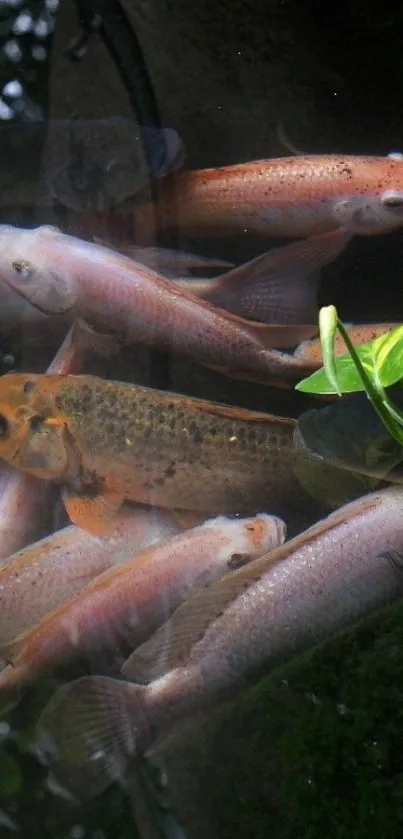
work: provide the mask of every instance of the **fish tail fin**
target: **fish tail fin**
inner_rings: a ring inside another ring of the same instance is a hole
[[[142,755],[150,743],[151,737],[147,714],[147,687],[107,677],[91,676],[78,679],[60,688],[42,713],[37,724],[35,750],[39,760],[49,766],[52,781],[81,802],[102,793],[113,781],[123,782],[134,759]]]
[[[318,311],[317,297],[320,281],[320,270],[334,260],[344,250],[352,235],[340,229],[292,243],[283,247],[272,249],[249,262],[223,274],[211,281],[209,287],[203,285],[200,296],[212,303],[243,317],[275,324],[316,324]]]

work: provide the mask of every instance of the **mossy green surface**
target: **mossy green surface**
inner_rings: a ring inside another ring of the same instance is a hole
[[[321,839],[325,836],[340,839],[367,839],[377,836],[387,839],[400,835],[403,828],[403,604],[399,603],[363,623],[359,628],[343,635],[266,679],[205,725],[169,754],[168,764],[172,802],[193,839],[207,835],[221,839],[266,839],[269,835],[281,839]]]
[[[370,839],[374,836],[393,839],[403,831],[403,601],[363,622],[358,628],[342,635],[263,680],[169,748],[164,755],[169,781],[169,800],[176,817],[185,828],[188,839],[267,839],[267,835],[282,839]],[[135,839],[136,833],[130,800],[117,786],[86,806],[75,807],[46,789],[46,772],[29,752],[37,716],[56,686],[54,680],[42,681],[8,717],[12,731],[0,749],[1,766],[9,768],[5,786],[0,787],[0,810],[8,814],[18,826],[20,837],[64,839],[71,836],[72,826],[85,825],[86,836],[102,839]]]

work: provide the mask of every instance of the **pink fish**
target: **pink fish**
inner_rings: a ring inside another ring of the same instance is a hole
[[[353,343],[358,346],[373,340],[378,337],[400,326],[398,322],[391,322],[389,323],[372,323],[352,325],[347,327],[348,334]],[[307,360],[322,364],[322,355],[320,339],[313,339],[301,343],[295,350],[294,355]],[[345,342],[341,336],[337,335],[335,339],[334,350],[336,356],[345,355],[348,351]]]
[[[248,162],[216,168],[178,172],[153,182],[156,203],[149,202],[149,194],[145,193],[143,203],[137,192],[134,201],[129,198],[115,211],[71,218],[71,229],[107,237],[109,241],[149,242],[155,228],[156,212],[161,230],[176,230],[189,235],[242,235],[249,233],[278,237],[306,237],[334,230],[341,226],[352,234],[373,235],[398,229],[403,223],[403,159],[389,156],[324,155],[294,156]]]
[[[18,637],[13,643],[4,647],[2,653],[10,663],[0,674],[0,689],[10,688],[36,677],[46,668],[68,659],[79,651],[87,653],[106,648],[110,653],[122,638],[136,644],[149,636],[183,600],[212,580],[221,576],[232,567],[236,568],[284,541],[285,537],[285,524],[279,519],[263,514],[254,518],[232,520],[219,517],[148,548],[102,574],[84,589],[43,619],[37,626]]]
[[[180,286],[210,302],[243,317],[278,325],[307,324],[316,324],[318,317],[317,295],[320,281],[320,270],[334,260],[344,249],[352,236],[341,229],[336,231],[316,236],[268,251],[249,262],[233,269],[212,280],[199,280],[189,279],[180,282]],[[295,340],[297,330],[290,329],[290,341]],[[283,347],[293,345],[284,342]]]
[[[167,512],[155,508],[139,506],[130,510],[126,509],[119,514],[113,532],[105,539],[100,539],[75,526],[68,526],[10,556],[0,570],[0,648],[36,624],[47,614],[81,590],[96,577],[111,567],[125,562],[147,546],[180,532],[182,528],[177,524],[176,519]]]
[[[366,615],[392,602],[403,595],[402,560],[403,544],[402,489],[390,488],[359,499],[337,511],[282,546],[212,584],[179,607],[168,622],[148,641],[135,651],[124,667],[124,675],[133,682],[95,676],[82,678],[60,688],[43,713],[37,729],[38,751],[43,761],[49,764],[54,778],[77,797],[85,799],[100,793],[113,781],[125,779],[136,758],[155,752],[180,735],[186,725],[195,722],[200,714],[210,712],[271,672],[354,624]]]
[[[274,345],[284,346],[284,338],[279,337],[280,328],[246,320],[212,305],[179,288],[150,269],[113,250],[65,235],[55,228],[43,227],[32,231],[4,226],[0,229],[0,279],[39,309],[49,314],[69,313],[71,318],[95,326],[97,330],[116,334],[124,340],[151,345],[220,370],[230,375],[268,384],[292,385],[314,370],[316,366],[270,348]],[[304,330],[306,339],[316,333],[311,325],[300,326],[292,341],[294,346],[301,340]],[[289,341],[289,327],[285,327]]]
[[[53,512],[55,500],[59,497],[58,490],[50,483],[22,473],[3,463],[1,467],[0,478],[0,561],[21,549],[31,542],[36,540],[48,530]],[[67,336],[60,349],[46,372],[63,374],[79,372],[83,355],[83,346],[76,337],[76,332],[73,328]]]

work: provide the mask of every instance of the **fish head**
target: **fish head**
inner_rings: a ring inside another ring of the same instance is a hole
[[[66,271],[64,266],[54,262],[51,251],[52,237],[61,235],[56,227],[43,226],[34,230],[26,230],[4,225],[0,225],[0,280],[16,292],[37,309],[46,314],[61,314],[69,312],[77,301],[77,295],[73,279]]]
[[[8,374],[0,377],[0,458],[20,470],[40,478],[57,480],[66,476],[69,468],[69,446],[66,425],[61,419],[53,416],[50,400],[41,392],[40,377],[34,375],[16,374]]]
[[[334,213],[339,225],[351,233],[365,235],[372,235],[393,230],[403,226],[403,188],[401,189],[387,189],[371,194],[364,194],[348,197],[336,202],[334,206]]]

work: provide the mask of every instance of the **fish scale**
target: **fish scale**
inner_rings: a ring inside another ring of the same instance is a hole
[[[308,498],[294,473],[295,458],[308,456],[294,449],[293,440],[296,424],[294,420],[217,404],[125,383],[109,381],[90,376],[64,376],[9,374],[0,379],[0,413],[8,424],[8,433],[0,437],[0,456],[18,468],[46,479],[55,479],[64,485],[66,507],[72,521],[97,533],[95,519],[103,505],[101,517],[113,517],[125,499],[165,507],[209,513],[245,513],[264,508],[276,510],[307,505]],[[31,425],[29,418],[39,416],[40,423]]]

